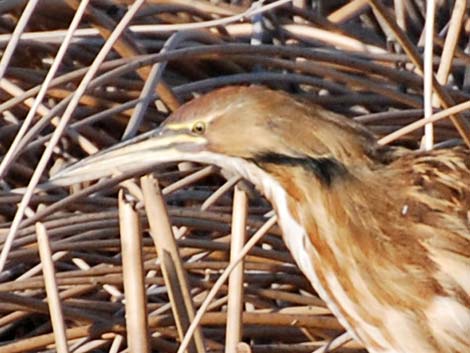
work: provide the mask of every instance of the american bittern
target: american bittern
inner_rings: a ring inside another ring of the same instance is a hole
[[[286,94],[259,87],[227,87],[198,98],[180,108],[159,129],[92,157],[63,172],[56,177],[57,182],[68,183],[106,176],[116,169],[125,170],[148,163],[183,160],[211,163],[241,175],[253,183],[266,197],[276,210],[285,241],[298,265],[321,297],[347,330],[372,353],[470,353],[470,153],[462,148],[417,152],[378,146],[373,135],[359,125],[337,114],[298,101]]]

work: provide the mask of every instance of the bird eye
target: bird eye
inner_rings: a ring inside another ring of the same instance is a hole
[[[197,121],[192,127],[191,131],[195,134],[202,135],[205,133],[206,129],[206,125],[205,123],[201,121]]]

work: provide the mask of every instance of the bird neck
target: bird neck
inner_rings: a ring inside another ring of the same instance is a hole
[[[265,195],[270,199],[276,209],[280,208],[280,203],[285,202],[289,215],[306,230],[313,245],[318,248],[330,248],[334,243],[346,241],[355,236],[354,244],[368,244],[367,248],[371,248],[371,242],[377,242],[376,235],[381,232],[374,232],[375,222],[375,210],[371,211],[370,204],[377,204],[377,207],[382,207],[384,195],[378,195],[378,189],[365,184],[364,180],[372,180],[372,172],[366,164],[360,167],[350,166],[346,167],[340,162],[333,158],[309,159],[298,160],[294,159],[282,160],[271,158],[270,160],[266,158],[262,167],[279,187],[272,190],[264,190]],[[282,213],[278,210],[279,218],[283,217]],[[364,229],[371,230],[364,233]]]
[[[335,287],[349,288],[349,279],[337,285],[335,277],[348,272],[350,268],[360,262],[366,264],[371,253],[380,254],[377,248],[381,244],[374,237],[375,218],[368,214],[367,199],[363,194],[364,188],[358,174],[371,172],[366,170],[354,172],[331,159],[330,161],[309,161],[309,166],[266,162],[261,166],[266,176],[264,183],[257,185],[274,206],[285,242],[300,269],[308,277],[316,291],[345,327],[355,335],[354,331],[346,318],[348,314],[335,296]],[[320,163],[313,167],[311,163]],[[366,212],[359,216],[358,212]],[[366,221],[367,225],[359,223]]]

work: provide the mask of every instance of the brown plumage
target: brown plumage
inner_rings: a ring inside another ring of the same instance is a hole
[[[286,243],[300,267],[319,294],[346,328],[373,353],[470,353],[470,153],[462,148],[417,152],[378,146],[374,136],[361,126],[339,115],[296,100],[287,94],[260,87],[230,87],[212,92],[185,105],[169,118],[160,130],[84,161],[58,175],[56,180],[65,184],[110,174],[109,165],[124,169],[144,163],[159,161],[188,160],[217,164],[250,180],[271,202],[277,213]]]

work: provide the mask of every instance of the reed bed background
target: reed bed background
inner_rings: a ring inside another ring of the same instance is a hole
[[[246,183],[213,167],[186,163],[153,167],[94,183],[67,188],[47,185],[48,178],[65,165],[156,127],[179,105],[197,95],[228,84],[262,84],[293,93],[362,122],[378,135],[381,143],[395,143],[414,148],[468,143],[468,111],[470,107],[470,12],[467,0],[427,2],[416,0],[289,1],[83,0],[2,1],[0,5],[0,114],[0,178],[0,246],[0,352],[182,352],[187,344],[187,352],[360,352],[364,350],[345,333],[294,264],[283,243],[270,205]],[[242,248],[247,239],[256,246]]]

